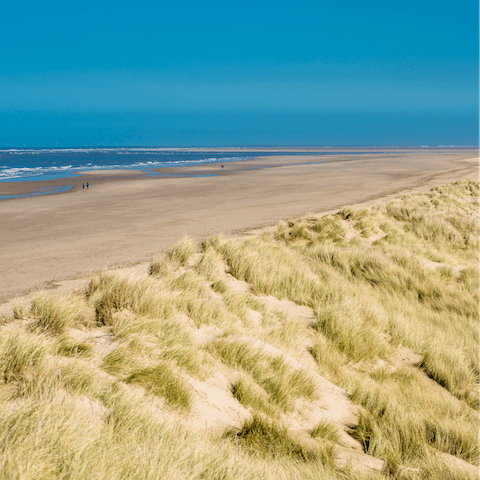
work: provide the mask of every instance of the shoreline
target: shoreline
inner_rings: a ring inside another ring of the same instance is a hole
[[[141,177],[96,183],[89,191],[14,200],[0,203],[0,219],[5,227],[0,233],[0,254],[3,261],[0,270],[0,302],[67,279],[86,277],[98,269],[137,264],[147,261],[187,233],[197,240],[220,233],[239,234],[276,224],[280,219],[297,217],[310,212],[323,212],[337,209],[346,204],[356,204],[373,201],[413,189],[426,188],[469,176],[478,178],[478,165],[467,161],[468,153],[444,156],[435,155],[369,156],[355,157],[355,163],[342,158],[330,163],[299,165],[243,171],[238,174],[226,173],[217,177],[155,178]]]
[[[238,174],[244,171],[306,164],[323,163],[335,160],[337,156],[313,155],[311,156],[280,156],[258,157],[234,161],[222,162],[217,161],[207,162],[197,165],[165,167],[157,167],[145,170],[133,169],[106,169],[78,171],[71,176],[47,180],[0,182],[0,201],[16,198],[27,198],[44,194],[55,195],[74,192],[82,189],[88,181],[92,186],[112,182],[128,181],[140,177],[147,179],[172,178],[188,178],[204,176],[214,176]],[[39,193],[49,189],[53,191],[46,193]]]
[[[408,154],[430,155],[434,153],[438,155],[478,155],[478,151],[470,148],[445,150],[441,149],[399,148],[392,149],[379,147],[378,152],[371,152],[372,148],[354,147],[344,150],[340,149],[330,150],[291,149],[291,153],[295,153],[299,155],[275,155],[223,162],[224,169],[221,161],[215,161],[185,166],[157,167],[143,169],[103,169],[76,171],[64,177],[42,180],[30,180],[0,181],[0,201],[49,195],[61,195],[82,190],[86,183],[101,185],[105,183],[130,181],[142,177],[146,179],[171,178],[183,178],[205,176],[216,176],[236,174],[251,170],[299,165],[304,165],[357,160],[362,156],[379,156],[386,157],[404,155],[406,149]],[[237,152],[239,149],[189,149],[185,151]],[[275,149],[267,148],[261,151],[267,153],[288,152],[288,149]],[[352,153],[352,155],[344,154],[332,154],[343,151]],[[250,150],[258,152],[262,149]]]

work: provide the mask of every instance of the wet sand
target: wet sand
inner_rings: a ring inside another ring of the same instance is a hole
[[[108,182],[126,180],[141,176],[145,176],[145,172],[138,170],[102,170],[100,171],[95,171],[79,172],[71,177],[53,179],[45,181],[28,181],[0,182],[0,196],[37,194],[45,192],[54,192],[58,189],[64,187],[72,187],[66,193],[74,192],[85,187],[87,182],[91,184],[99,185]]]
[[[156,170],[160,177],[147,177],[141,172],[103,172],[92,172],[72,178],[49,181],[47,185],[76,185],[69,193],[0,201],[0,300],[23,294],[54,281],[85,276],[98,269],[148,260],[186,234],[198,239],[221,233],[231,233],[276,223],[279,219],[338,208],[346,204],[363,202],[407,189],[444,183],[465,177],[478,178],[478,163],[463,160],[479,156],[476,151],[436,152],[430,150],[423,152],[393,153],[377,155],[304,156],[296,157],[280,156],[241,162],[207,165],[196,167]],[[12,182],[15,193],[34,188],[42,188],[44,182]],[[87,191],[80,186],[88,181],[92,185]],[[2,182],[0,192],[7,188]],[[193,177],[189,175],[215,175]]]

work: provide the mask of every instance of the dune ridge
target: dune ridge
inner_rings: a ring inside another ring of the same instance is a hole
[[[441,479],[478,477],[478,224],[479,182],[463,181],[433,188],[427,192],[399,196],[388,202],[363,208],[345,207],[333,214],[307,216],[277,223],[276,227],[241,237],[212,236],[199,244],[186,237],[151,262],[147,272],[98,272],[78,292],[44,293],[16,306],[12,315],[4,315],[0,329],[0,465],[3,478],[168,478],[355,479],[366,478]]]

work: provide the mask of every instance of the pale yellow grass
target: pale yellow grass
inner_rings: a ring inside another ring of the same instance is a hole
[[[198,245],[186,237],[152,262],[148,278],[134,279],[98,273],[85,291],[66,296],[37,296],[28,307],[17,307],[14,315],[0,327],[0,479],[159,479],[349,479],[372,478],[437,479],[477,478],[479,449],[478,434],[479,333],[478,328],[478,182],[458,182],[367,209],[345,207],[336,215],[312,215],[282,223],[273,231],[247,238],[214,237]],[[329,396],[323,377],[346,390],[351,400],[343,400],[359,413],[355,423],[320,407]],[[221,392],[231,409],[217,407],[222,421],[215,429],[198,428],[211,420],[202,405],[215,404],[214,394]],[[291,301],[312,313],[307,323],[291,310],[271,307],[284,304],[275,299]],[[232,412],[243,412],[240,422]]]

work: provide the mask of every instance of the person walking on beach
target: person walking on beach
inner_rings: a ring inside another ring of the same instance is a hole
[[[87,190],[89,187],[89,183],[87,181],[86,187],[87,185]]]
[[[82,186],[82,189],[86,188],[85,187],[84,183]]]

